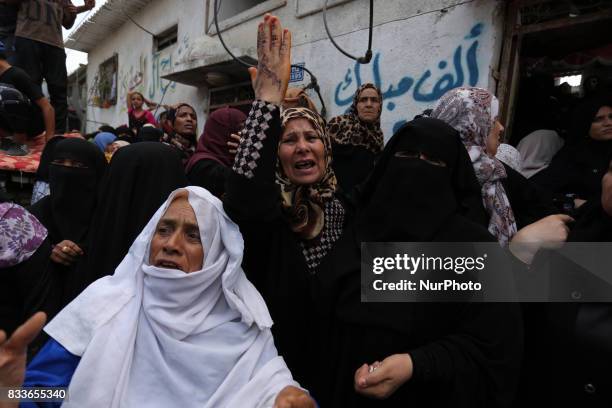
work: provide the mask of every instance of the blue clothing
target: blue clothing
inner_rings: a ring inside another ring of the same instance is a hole
[[[43,347],[27,367],[23,387],[68,387],[72,377],[80,361],[80,357],[73,355],[55,340],[50,339]],[[21,408],[39,408],[43,407],[58,408],[61,406],[62,402],[47,402],[43,403],[23,402],[18,406]]]
[[[109,132],[100,132],[95,136],[94,141],[94,142],[99,149],[104,153],[107,146],[109,144],[115,141],[117,137],[113,134]]]

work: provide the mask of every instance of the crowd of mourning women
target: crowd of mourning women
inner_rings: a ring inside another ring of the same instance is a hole
[[[258,67],[248,69],[256,96],[248,115],[231,107],[215,110],[206,119],[202,136],[196,139],[199,117],[194,107],[184,103],[170,107],[158,123],[147,108],[156,106],[135,91],[127,96],[129,125],[99,130],[89,141],[76,137],[52,137],[42,155],[31,208],[3,201],[0,210],[0,387],[69,387],[68,407],[239,407],[498,407],[551,406],[612,407],[612,306],[602,303],[519,304],[515,303],[361,303],[361,242],[497,242],[504,247],[530,242],[529,250],[514,250],[517,264],[529,268],[538,248],[571,241],[612,242],[612,94],[591,95],[576,105],[567,135],[561,135],[543,118],[515,147],[499,143],[505,126],[498,120],[500,105],[493,93],[481,88],[454,88],[385,141],[381,128],[382,94],[372,83],[360,86],[347,113],[325,122],[304,90],[289,88],[291,34],[275,16],[266,15],[257,28]]]

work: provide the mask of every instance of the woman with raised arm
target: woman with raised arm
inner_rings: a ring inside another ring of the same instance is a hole
[[[330,141],[320,116],[307,108],[291,108],[280,112],[290,76],[291,35],[287,28],[283,30],[277,17],[266,15],[258,28],[258,67],[250,69],[256,98],[246,121],[231,173],[226,184],[224,206],[231,218],[239,225],[245,240],[244,270],[265,298],[275,324],[273,330],[277,346],[298,382],[309,389],[319,374],[314,362],[318,346],[308,333],[316,333],[318,323],[309,291],[309,285],[320,264],[342,233],[346,217],[345,204],[336,197],[336,179],[331,166]]]
[[[158,126],[152,113],[148,110],[143,109],[143,105],[146,103],[149,107],[154,108],[157,106],[154,102],[147,100],[141,92],[131,91],[127,94],[126,98],[128,113],[129,128],[136,134],[145,124],[149,123],[155,126]]]

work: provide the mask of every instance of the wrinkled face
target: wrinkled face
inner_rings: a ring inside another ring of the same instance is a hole
[[[496,119],[492,127],[486,142],[486,152],[489,156],[494,157],[501,142],[502,132],[503,134],[504,129],[503,125]]]
[[[197,128],[197,116],[195,111],[191,107],[187,106],[181,106],[176,113],[174,124],[174,131],[182,135],[195,135]]]
[[[289,121],[286,125],[279,144],[278,153],[280,162],[284,172],[288,179],[293,183],[298,185],[313,184],[321,180],[325,173],[326,164],[325,161],[325,148],[323,142],[315,130],[311,122],[304,118],[297,118]]]
[[[379,98],[378,94],[375,89],[371,88],[365,88],[360,94],[357,103],[357,110],[358,116],[362,121],[370,123],[374,122],[378,119],[381,109],[381,102]]]
[[[143,99],[141,95],[136,93],[131,95],[131,101],[130,99],[131,104],[134,109],[138,109],[142,107],[143,103]]]
[[[610,216],[612,216],[612,161],[611,161],[607,172],[604,176],[602,180],[602,206],[605,212]]]
[[[177,269],[187,273],[198,271],[202,269],[203,265],[204,251],[195,214],[187,198],[187,192],[180,192],[175,198],[159,221],[150,245],[150,251],[149,264],[160,268]]]
[[[600,141],[605,141],[612,140],[612,107],[608,106],[602,106],[598,111],[595,116],[592,122],[590,130],[590,137],[595,140]]]

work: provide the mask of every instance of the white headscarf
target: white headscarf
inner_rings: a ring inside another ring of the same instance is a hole
[[[523,159],[522,166],[522,175],[528,178],[547,168],[555,155],[563,146],[564,142],[555,130],[540,129],[530,133],[521,140],[517,147]]]
[[[207,191],[198,187],[187,187],[189,203],[196,214],[205,255],[202,270],[190,273],[148,265],[150,244],[158,223],[179,190],[174,191],[145,227],[113,275],[99,279],[91,285],[48,324],[45,331],[71,353],[82,357],[69,386],[69,399],[62,407],[265,407],[272,406],[279,391],[287,385],[297,386],[283,359],[277,354],[270,329],[272,321],[263,299],[246,277],[241,267],[244,243],[238,227],[227,217],[219,200]]]

